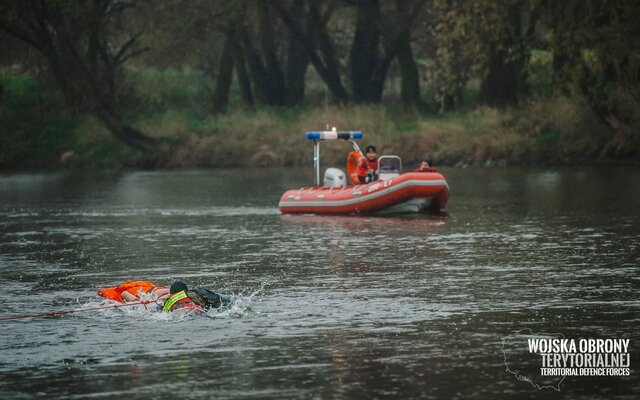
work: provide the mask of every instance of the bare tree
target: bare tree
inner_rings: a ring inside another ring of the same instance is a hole
[[[124,122],[122,114],[125,99],[130,93],[124,83],[122,66],[129,60],[146,50],[137,46],[137,41],[143,31],[128,32],[124,24],[126,13],[136,5],[136,1],[96,0],[81,0],[69,2],[38,0],[15,0],[3,2],[0,8],[0,29],[33,47],[47,59],[47,66],[67,102],[80,112],[84,112],[94,115],[102,121],[114,137],[135,148],[147,151],[154,151],[159,144],[157,140],[145,135]]]

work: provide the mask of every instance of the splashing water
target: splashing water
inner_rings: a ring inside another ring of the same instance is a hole
[[[139,300],[132,303],[120,303],[112,300],[92,301],[82,304],[79,297],[75,302],[80,305],[76,310],[81,311],[86,308],[88,312],[95,312],[98,318],[121,320],[123,317],[146,321],[179,322],[202,316],[217,319],[230,317],[239,318],[250,315],[252,311],[250,306],[255,297],[264,290],[268,281],[264,281],[259,288],[247,295],[238,294],[225,296],[230,300],[230,304],[216,309],[212,308],[202,312],[185,309],[178,309],[169,313],[162,312],[163,299],[159,300],[154,293],[138,292]]]

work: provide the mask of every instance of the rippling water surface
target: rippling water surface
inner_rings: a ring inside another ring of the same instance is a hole
[[[281,191],[308,183],[309,176],[288,170],[164,172],[74,172],[0,176],[0,317],[102,306],[96,290],[132,279],[147,279],[162,285],[177,279],[229,295],[233,301],[232,309],[199,317],[182,314],[164,315],[141,307],[110,309],[53,317],[0,321],[0,398],[146,398],[179,393],[179,398],[451,398],[639,398],[638,349],[640,341],[640,169],[615,167],[603,168],[476,170],[444,170],[452,190],[447,215],[410,217],[329,217],[280,215],[276,205]],[[505,371],[501,338],[526,327],[539,332],[561,332],[567,337],[630,338],[632,376],[604,378],[567,377],[559,391],[536,389]]]

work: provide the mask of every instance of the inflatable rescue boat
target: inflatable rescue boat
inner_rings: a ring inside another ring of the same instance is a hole
[[[283,214],[340,214],[344,215],[367,214],[415,213],[428,211],[437,212],[445,208],[449,195],[449,186],[444,176],[432,168],[423,168],[410,172],[402,173],[402,162],[399,156],[382,155],[378,159],[377,180],[366,184],[360,184],[356,171],[359,160],[364,156],[356,141],[364,136],[360,131],[332,131],[306,132],[306,138],[314,142],[314,153],[313,157],[315,181],[315,186],[289,190],[280,197],[279,208]],[[353,149],[347,158],[347,174],[336,168],[328,168],[325,172],[322,186],[320,183],[320,141],[340,139],[351,142]],[[347,185],[347,175],[351,181],[352,185]]]

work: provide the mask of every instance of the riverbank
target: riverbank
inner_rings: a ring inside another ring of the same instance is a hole
[[[438,165],[475,165],[490,166],[611,163],[637,163],[640,158],[640,130],[637,121],[628,129],[615,131],[599,119],[585,106],[573,99],[541,97],[516,108],[497,109],[484,107],[442,114],[409,112],[392,105],[356,105],[248,110],[237,107],[222,115],[213,115],[187,107],[163,109],[155,112],[132,110],[131,124],[142,131],[167,143],[159,153],[151,155],[130,148],[117,141],[97,120],[67,111],[53,90],[44,90],[27,77],[3,82],[5,89],[0,112],[0,169],[105,167],[178,168],[259,166],[298,166],[310,164],[311,147],[303,135],[305,131],[332,128],[362,130],[365,136],[362,144],[375,143],[383,154],[399,154],[407,165],[418,163],[421,159],[430,158]],[[323,162],[339,165],[343,163],[348,148],[339,143],[328,143],[323,148]]]

